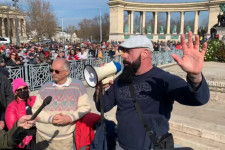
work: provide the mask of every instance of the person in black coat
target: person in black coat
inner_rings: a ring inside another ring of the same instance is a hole
[[[26,115],[22,117],[16,122],[11,130],[7,131],[0,129],[0,149],[11,149],[16,147],[24,138],[27,134],[27,129],[29,129],[33,127],[35,122],[36,122],[37,117],[35,120],[30,120],[31,116],[32,115]]]
[[[9,80],[6,76],[1,73],[0,74],[0,96],[1,94],[0,99],[0,121],[2,125],[3,121],[5,124],[5,112],[8,104],[13,100],[14,96],[12,89],[12,88],[11,84]]]
[[[6,66],[17,66],[22,65],[22,63],[19,58],[17,53],[14,51],[13,50],[10,54],[10,59],[6,62]]]

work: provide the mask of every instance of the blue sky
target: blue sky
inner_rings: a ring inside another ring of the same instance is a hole
[[[109,6],[106,4],[110,1],[108,0],[44,0],[50,2],[58,20],[59,25],[61,26],[62,22],[62,17],[63,19],[63,26],[65,27],[72,24],[75,25],[77,25],[81,20],[85,18],[90,19],[94,17],[99,15],[99,10],[101,9],[102,14],[107,13],[109,13]],[[166,3],[183,2],[187,2],[204,1],[208,1],[206,0],[157,0],[157,3]],[[152,3],[156,1],[154,0],[129,0],[127,1],[146,2],[150,2]],[[24,6],[26,0],[19,0],[19,4],[20,6]],[[11,3],[13,1],[11,0],[0,0],[7,3]]]

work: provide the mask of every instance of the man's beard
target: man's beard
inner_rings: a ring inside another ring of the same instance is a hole
[[[136,61],[135,61],[132,63],[129,62],[125,60],[123,60],[123,63],[124,65],[127,64],[127,66],[124,66],[123,72],[119,75],[119,82],[126,83],[132,83],[136,73],[140,67],[141,63],[141,56],[139,56]]]

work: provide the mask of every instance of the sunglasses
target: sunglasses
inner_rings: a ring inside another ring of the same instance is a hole
[[[50,70],[51,73],[56,72],[54,73],[59,74],[61,71],[62,73],[62,71],[50,69]]]
[[[28,86],[27,86],[23,88],[20,88],[16,90],[17,92],[28,91]]]

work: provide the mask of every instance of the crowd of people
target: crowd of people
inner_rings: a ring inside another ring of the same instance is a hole
[[[57,44],[26,44],[22,43],[21,46],[17,46],[12,44],[7,47],[4,45],[0,45],[0,58],[1,66],[16,66],[21,65],[25,62],[32,64],[46,63],[50,63],[57,58],[65,58],[68,60],[77,60],[91,58],[100,58],[104,57],[102,53],[108,53],[108,56],[113,57],[120,55],[121,55],[122,52],[118,49],[118,44],[112,44],[103,42],[102,44],[98,44],[87,42],[83,42],[81,43],[70,45],[63,45],[59,43]]]
[[[54,59],[59,58],[65,58],[70,61],[73,60],[77,60],[91,58],[100,58],[104,57],[104,54],[107,53],[107,57],[108,56],[112,58],[122,54],[124,53],[122,51],[118,49],[118,45],[122,42],[112,42],[114,43],[105,42],[98,44],[87,42],[83,42],[81,43],[74,44],[68,45],[63,45],[59,43],[49,44],[38,44],[26,43],[28,44],[23,43],[19,46],[12,44],[8,46],[2,45],[0,45],[0,65],[1,67],[8,66],[17,66],[22,65],[26,62],[29,64],[50,63],[51,64]],[[154,51],[165,51],[175,49],[181,50],[181,46],[180,42],[170,41],[165,42],[163,41],[159,41],[157,42],[153,42],[153,45]]]
[[[181,43],[180,42],[172,41],[168,40],[170,41],[164,42],[166,41],[161,41],[153,42],[153,45],[154,51],[164,51],[171,50],[175,49],[180,50],[182,49]]]
[[[152,65],[151,59],[154,48],[154,44],[145,36],[141,35],[132,37],[119,44],[115,44],[101,43],[103,45],[83,43],[77,45],[65,47],[61,45],[23,45],[19,47],[12,45],[7,49],[3,48],[1,59],[3,59],[5,64],[15,65],[21,65],[28,57],[28,63],[32,58],[41,62],[52,63],[50,71],[53,81],[44,84],[35,96],[30,96],[29,88],[26,82],[21,78],[14,79],[11,85],[6,76],[0,73],[1,94],[0,109],[1,116],[0,127],[0,148],[8,148],[32,150],[36,149],[41,150],[49,149],[60,150],[64,149],[67,150],[75,149],[78,139],[74,140],[78,130],[82,130],[81,134],[85,134],[83,144],[87,146],[85,149],[90,149],[91,141],[93,140],[90,136],[95,127],[87,125],[85,121],[82,126],[76,126],[79,121],[91,112],[91,100],[93,99],[96,105],[98,111],[103,110],[106,112],[117,106],[116,116],[118,124],[117,132],[118,138],[116,147],[109,149],[124,150],[154,149],[158,146],[163,146],[168,142],[166,138],[158,140],[166,143],[156,143],[151,136],[160,137],[168,137],[169,126],[169,122],[174,102],[175,101],[185,105],[194,106],[198,106],[206,104],[209,100],[209,88],[202,73],[202,69],[204,61],[204,57],[207,47],[207,43],[203,44],[202,51],[199,51],[199,36],[195,38],[196,42],[193,44],[191,31],[188,35],[188,44],[185,40],[185,35],[181,36],[181,46],[185,55],[181,58],[174,54],[171,55],[177,63],[187,74],[187,81],[177,76],[164,71]],[[89,97],[85,86],[82,81],[70,78],[70,60],[74,60],[85,59],[89,57],[99,58],[103,57],[103,50],[108,50],[111,58],[122,54],[123,60],[124,68],[120,75],[114,80],[102,85],[101,81],[97,84],[93,98]],[[48,95],[52,97],[52,101],[39,114],[37,120],[30,120],[30,115],[34,114],[42,105]],[[139,105],[140,109],[143,114],[142,119],[145,118],[145,122],[152,130],[152,136],[147,135],[148,130],[141,120],[136,105]],[[104,99],[104,107],[100,108],[100,100]],[[56,50],[56,55],[50,51],[52,49]],[[90,123],[91,118],[87,119]],[[169,147],[160,147],[165,149]],[[169,145],[174,145],[174,142]],[[18,128],[20,129],[19,135]]]

